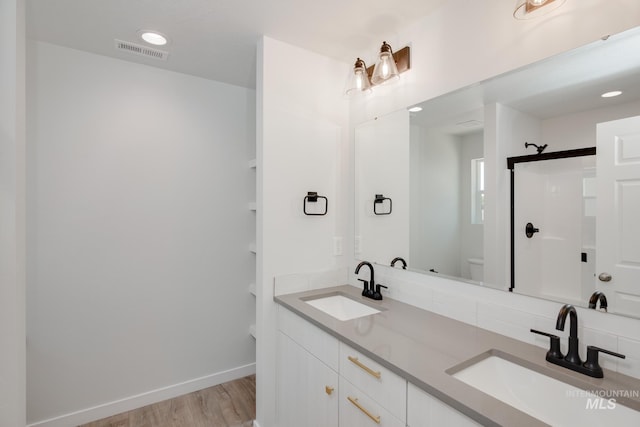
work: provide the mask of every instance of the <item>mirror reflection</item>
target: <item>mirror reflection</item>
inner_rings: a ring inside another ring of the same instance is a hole
[[[606,294],[611,312],[640,317],[640,306],[629,302],[633,298],[640,301],[628,277],[640,269],[640,228],[628,219],[623,227],[631,238],[601,245],[603,216],[616,215],[624,207],[626,218],[640,216],[640,184],[624,187],[626,206],[614,206],[610,197],[601,195],[618,191],[612,187],[600,187],[597,180],[602,156],[599,147],[595,157],[535,166],[520,164],[517,173],[528,177],[519,183],[518,197],[527,194],[532,196],[515,227],[526,241],[514,245],[514,264],[520,267],[511,268],[509,172],[507,168],[507,157],[538,155],[538,147],[544,147],[544,154],[596,146],[598,124],[640,115],[640,27],[417,105],[408,107],[357,126],[355,133],[355,258],[387,265],[397,256],[406,260],[408,268],[425,274],[439,274],[542,298],[588,307],[589,297],[597,290]],[[534,257],[527,246],[526,225],[531,221],[535,238],[547,241]],[[635,153],[640,153],[640,138],[626,136],[626,163],[635,163]],[[377,194],[392,200],[393,210],[389,215],[375,215],[374,206]],[[552,230],[571,224],[574,228],[572,238],[551,234]],[[549,212],[564,217],[553,225],[538,226]],[[563,200],[558,192],[569,185],[576,192]],[[602,272],[614,277],[608,283],[598,279]],[[614,90],[623,92],[617,97],[600,96]],[[544,264],[543,259],[553,260],[554,266]],[[513,282],[512,273],[524,276]],[[409,107],[420,107],[421,111],[409,112]],[[607,267],[599,263],[612,258]]]

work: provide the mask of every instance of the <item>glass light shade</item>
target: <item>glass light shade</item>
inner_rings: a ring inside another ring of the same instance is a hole
[[[354,95],[363,92],[367,92],[371,90],[371,86],[365,64],[360,58],[357,58],[354,66],[353,73],[351,73],[349,81],[346,92],[349,95]]]
[[[515,9],[513,15],[515,19],[523,20],[532,19],[546,14],[558,8],[564,4],[566,0],[517,0]]]
[[[383,42],[380,52],[379,58],[374,67],[374,68],[371,80],[374,85],[382,83],[391,79],[395,79],[399,78],[399,74],[391,48],[386,42]]]

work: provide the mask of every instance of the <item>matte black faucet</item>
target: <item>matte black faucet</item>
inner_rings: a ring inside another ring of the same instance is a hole
[[[372,264],[366,261],[361,261],[357,266],[355,270],[355,274],[358,274],[362,266],[368,266],[370,270],[370,281],[368,282],[362,279],[357,279],[363,282],[364,286],[362,296],[370,298],[373,298],[374,292],[375,290],[374,271]]]
[[[556,327],[557,330],[563,330],[567,315],[570,317],[570,327],[568,352],[566,356],[563,356],[560,350],[560,340],[558,336],[532,329],[531,332],[545,336],[550,337],[550,348],[546,355],[546,361],[569,369],[596,378],[600,378],[604,377],[603,370],[599,365],[598,356],[600,352],[624,359],[624,355],[594,346],[587,346],[587,360],[583,363],[579,356],[578,348],[577,325],[577,313],[575,307],[566,303],[560,310],[557,320]]]
[[[401,257],[397,257],[393,259],[390,264],[391,267],[395,267],[395,263],[397,262],[401,262],[402,264],[402,269],[406,270],[407,266],[407,264],[405,260]]]
[[[569,304],[565,304],[560,310],[557,318],[556,327],[557,330],[563,331],[567,315],[570,317],[570,328],[568,346],[568,353],[564,358],[567,362],[578,365],[582,365],[582,360],[580,359],[578,347],[577,324],[578,323],[577,314],[575,307]]]
[[[600,291],[596,291],[590,296],[588,307],[591,309],[596,309],[596,307],[599,300],[600,304],[600,308],[604,310],[606,313],[608,306],[607,300],[605,294]]]

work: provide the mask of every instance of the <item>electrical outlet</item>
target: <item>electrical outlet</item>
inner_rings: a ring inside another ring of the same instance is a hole
[[[333,236],[333,245],[334,243],[333,250],[333,255],[336,256],[341,256],[343,253],[343,246],[342,237],[337,236]]]

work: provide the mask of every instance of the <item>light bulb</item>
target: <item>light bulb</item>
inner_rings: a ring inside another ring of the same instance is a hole
[[[366,68],[366,64],[358,57],[355,63],[348,87],[346,91],[347,95],[353,95],[362,92],[366,92],[370,91],[370,84],[368,74]]]
[[[398,78],[399,74],[392,51],[391,46],[384,42],[383,43],[380,51],[379,58],[374,67],[372,78],[372,84],[379,84],[394,78]]]

